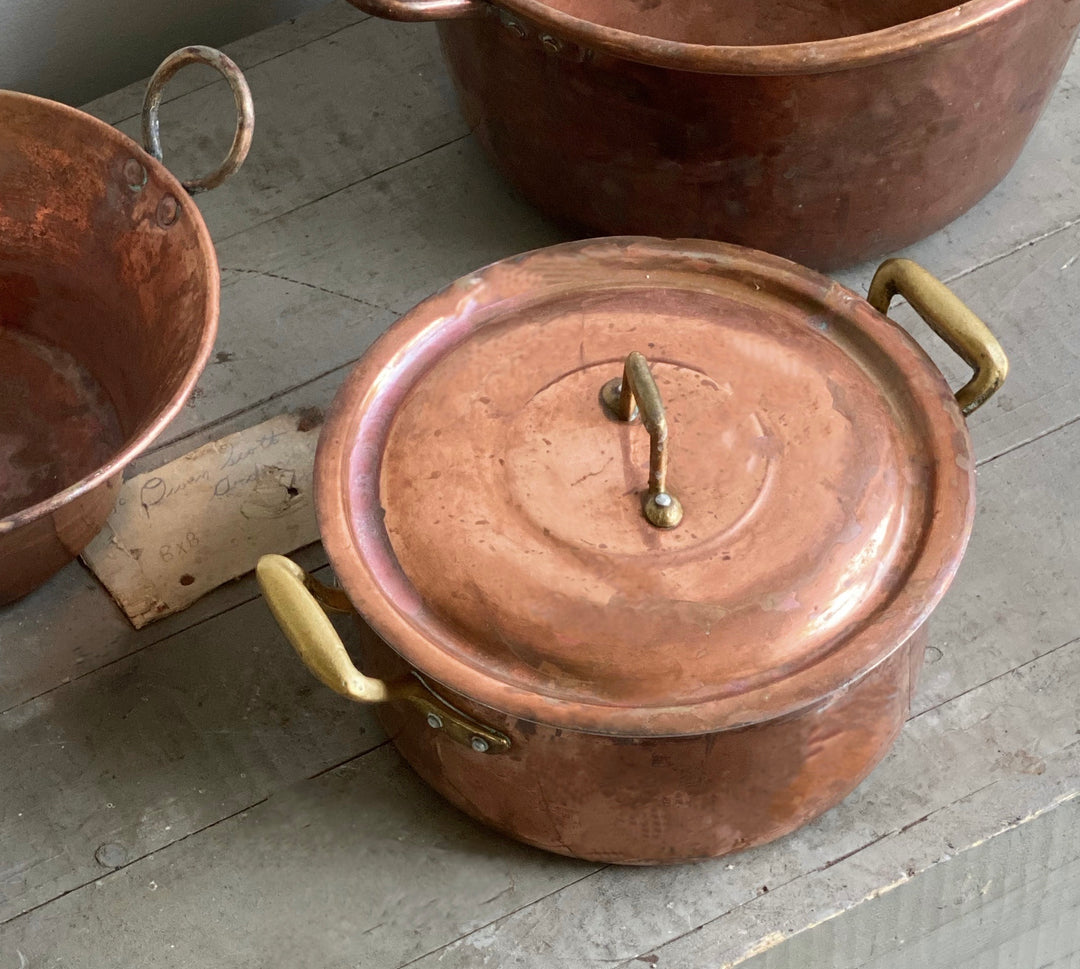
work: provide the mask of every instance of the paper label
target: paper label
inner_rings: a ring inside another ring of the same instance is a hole
[[[216,587],[251,570],[261,554],[289,552],[318,539],[312,488],[314,456],[322,413],[307,411],[296,414],[285,414],[202,447],[151,472],[135,476],[122,485],[117,503],[104,529],[84,551],[82,557],[138,628],[182,609]]]

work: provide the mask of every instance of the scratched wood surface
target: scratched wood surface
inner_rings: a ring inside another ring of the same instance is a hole
[[[1080,303],[1080,132],[1075,99],[1080,58],[1073,59],[1026,151],[1006,182],[959,222],[909,250],[989,320],[1013,359],[1009,384],[971,420],[979,461],[979,509],[971,546],[953,589],[932,620],[931,645],[909,725],[885,763],[840,808],[780,843],[717,862],[673,869],[627,870],[556,858],[491,835],[446,805],[404,767],[368,712],[325,691],[293,659],[247,577],[136,633],[81,564],[73,564],[35,594],[0,612],[0,967],[311,966],[416,967],[791,966],[1063,969],[1080,964],[1080,740],[1080,553],[1080,374],[1073,321]],[[460,121],[430,26],[386,24],[339,2],[231,46],[253,86],[258,120],[253,154],[236,180],[198,200],[218,246],[224,291],[217,353],[184,413],[132,471],[144,471],[204,443],[286,411],[326,407],[353,361],[399,314],[441,285],[489,261],[563,238],[492,172]],[[211,74],[194,69],[175,78],[161,116],[167,163],[184,177],[206,167],[230,139],[230,96]],[[134,136],[142,88],[136,84],[86,107]],[[907,310],[895,311],[955,382],[963,369]],[[836,276],[864,292],[872,264]],[[297,556],[307,568],[326,565],[317,544]]]

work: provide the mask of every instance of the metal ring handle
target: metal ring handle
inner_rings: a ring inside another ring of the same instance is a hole
[[[899,294],[907,300],[919,315],[974,371],[974,376],[954,395],[964,416],[971,414],[994,394],[1004,381],[1008,372],[1008,360],[1002,348],[987,326],[943,283],[925,269],[911,260],[895,258],[884,261],[874,275],[868,294],[868,302],[882,314],[886,314],[893,296]]]
[[[150,79],[144,99],[142,113],[142,137],[145,150],[159,161],[163,161],[159,125],[159,111],[165,84],[183,67],[191,63],[202,63],[213,67],[226,78],[232,90],[237,110],[237,126],[232,144],[226,157],[219,167],[206,176],[182,182],[183,186],[191,195],[216,187],[237,171],[247,156],[252,141],[254,121],[254,108],[250,89],[239,67],[227,56],[214,48],[203,46],[189,46],[173,52],[161,64]]]
[[[358,8],[373,16],[394,21],[409,22],[431,21],[475,17],[489,12],[492,6],[484,0],[349,0]]]
[[[650,436],[650,468],[648,497],[644,506],[644,515],[649,522],[658,528],[674,528],[683,518],[682,504],[667,488],[668,450],[668,428],[664,406],[646,359],[640,352],[632,351],[626,359],[622,379],[616,378],[606,383],[601,390],[601,399],[611,414],[621,421],[633,421],[640,411],[643,423]]]
[[[324,585],[287,557],[272,554],[260,557],[256,567],[256,577],[269,609],[288,640],[309,670],[330,689],[357,702],[374,704],[403,699],[419,708],[430,727],[444,730],[451,739],[481,753],[498,753],[509,749],[510,741],[504,734],[479,724],[437,696],[418,680],[410,678],[389,682],[364,675],[354,665],[325,611],[352,612],[352,607],[344,593]]]

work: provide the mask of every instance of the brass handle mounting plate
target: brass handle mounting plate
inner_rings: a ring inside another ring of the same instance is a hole
[[[480,753],[498,753],[509,750],[511,743],[507,736],[474,720],[439,697],[418,678],[406,678],[396,681],[386,681],[364,675],[354,665],[325,611],[351,612],[352,608],[343,592],[324,585],[291,560],[281,555],[264,555],[257,564],[256,577],[271,612],[289,641],[309,670],[322,682],[336,692],[358,702],[374,704],[395,700],[405,700],[418,708],[431,728],[442,730],[453,740]]]

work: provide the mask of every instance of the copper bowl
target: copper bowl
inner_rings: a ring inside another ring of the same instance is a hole
[[[259,561],[258,576],[271,609],[305,662],[326,685],[360,702],[374,703],[400,752],[435,789],[473,816],[532,845],[584,858],[624,863],[678,862],[722,854],[774,839],[836,805],[874,767],[902,729],[926,642],[925,621],[954,576],[972,527],[974,462],[964,418],[1000,386],[1008,364],[989,330],[928,272],[902,259],[881,265],[867,301],[831,280],[774,256],[715,243],[636,238],[570,243],[494,264],[421,303],[372,346],[339,393],[320,439],[316,462],[317,507],[325,547],[343,588],[328,590],[279,555]],[[973,368],[974,378],[954,396],[925,352],[883,313],[898,290]],[[334,609],[356,608],[362,620],[365,676],[356,669],[316,601]]]
[[[656,0],[351,0],[369,14],[397,20],[438,20],[443,52],[467,122],[488,154],[521,193],[551,217],[589,233],[713,238],[767,250],[823,270],[899,249],[950,222],[986,194],[1011,168],[1063,70],[1080,21],[1080,5],[1058,0],[903,0],[891,4],[868,0]]]
[[[220,276],[210,235],[189,193],[219,184],[241,164],[250,144],[253,119],[250,94],[236,64],[210,47],[178,50],[163,62],[148,86],[143,118],[147,151],[109,125],[71,107],[16,92],[0,91],[0,605],[28,593],[75,556],[100,529],[113,506],[124,467],[152,442],[188,399],[216,338]],[[228,158],[209,177],[182,184],[161,164],[156,111],[165,81],[183,65],[195,60],[216,66],[231,82],[241,118]]]

